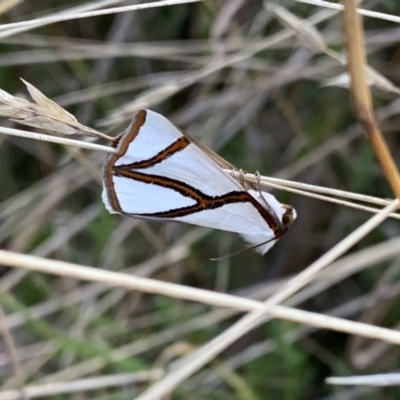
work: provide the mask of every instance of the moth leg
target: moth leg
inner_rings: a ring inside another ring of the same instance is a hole
[[[255,175],[257,183],[257,186],[256,186],[259,193],[260,198],[261,198],[265,199],[264,198],[262,195],[261,186],[260,176],[261,176],[258,170],[257,172],[256,170]]]
[[[266,200],[261,190],[261,183],[260,178],[261,176],[258,170],[257,172],[256,170],[255,174],[257,182],[256,187],[257,190],[260,198],[263,202],[267,209],[270,209],[269,205],[268,205]]]
[[[234,168],[232,169],[231,169],[229,173],[232,178],[237,179],[237,174],[239,173],[238,169]]]
[[[246,172],[240,168],[240,169],[235,168],[230,171],[231,178],[232,177],[242,186],[247,189],[247,183],[245,180],[245,176],[247,172]]]
[[[238,171],[239,173],[239,182],[244,188],[245,186],[245,177],[246,171],[244,171],[244,170],[240,168]]]

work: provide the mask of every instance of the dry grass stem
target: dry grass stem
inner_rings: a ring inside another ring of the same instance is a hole
[[[79,123],[75,117],[47,97],[32,85],[22,79],[35,103],[13,96],[5,91],[0,89],[0,116],[6,117],[21,124],[29,126],[59,134],[68,135],[74,134],[85,135],[103,138],[108,140],[112,140],[112,138],[91,128],[89,128]]]
[[[16,23],[3,24],[0,29],[5,32],[0,32],[0,38],[5,38],[18,32],[21,32],[21,28],[26,28],[30,29],[59,22],[81,19],[127,12],[174,5],[192,3],[202,1],[200,0],[161,0],[152,2],[127,6],[117,7],[94,11],[75,13],[70,14],[65,12],[59,13],[55,16],[35,19]]]
[[[357,13],[364,16],[381,20],[392,21],[390,22],[400,23],[400,17],[396,15],[393,15],[385,13],[377,12],[365,9],[357,8]],[[342,4],[337,4],[329,1],[317,0],[295,0],[298,2],[317,6],[340,11],[343,11],[344,7]]]
[[[363,386],[381,387],[390,386],[400,386],[400,373],[388,373],[386,374],[382,374],[368,375],[358,376],[336,377],[330,377],[326,379],[326,383],[333,385],[340,385]]]
[[[393,93],[400,94],[400,89],[382,75],[375,70],[369,67],[366,68],[367,74],[367,84],[370,86],[374,86],[384,91]],[[323,86],[338,86],[346,88],[350,87],[351,80],[350,75],[347,71],[335,77],[329,78],[323,82]]]
[[[363,126],[379,160],[383,171],[397,198],[400,198],[400,177],[398,169],[392,157],[386,142],[380,130],[374,115],[371,93],[367,83],[365,68],[366,62],[365,49],[361,16],[357,14],[356,3],[354,0],[344,0],[344,25],[346,36],[346,42],[348,50],[348,66],[351,77],[351,88],[357,117]]]
[[[282,185],[269,183],[265,185],[273,188],[282,190],[308,197],[319,200],[347,207],[356,209],[370,213],[377,213],[382,209],[378,208],[370,207],[347,201],[338,199],[331,197],[316,194],[302,190],[296,189]],[[388,216],[396,219],[400,219],[400,213],[392,213]],[[378,199],[377,198],[372,200],[372,202],[379,201],[386,202],[386,204],[390,204],[390,200]],[[349,193],[349,197],[352,195]]]
[[[0,325],[5,347],[9,356],[11,365],[14,371],[15,385],[19,389],[14,392],[17,392],[19,398],[23,400],[27,400],[28,398],[24,387],[26,378],[23,368],[21,366],[19,357],[18,352],[15,345],[14,340],[9,327],[5,324],[5,314],[2,306],[0,306]]]
[[[0,133],[7,134],[7,135],[20,137],[52,143],[63,144],[61,145],[72,146],[79,148],[108,153],[112,153],[115,152],[115,149],[109,146],[101,145],[94,143],[60,137],[56,136],[52,136],[45,134],[36,133],[28,131],[19,130],[11,128],[0,127]]]
[[[330,49],[325,42],[323,37],[314,26],[307,21],[299,19],[297,16],[291,13],[283,7],[272,4],[266,3],[268,10],[272,11],[275,16],[286,26],[294,31],[298,37],[307,45],[316,52],[323,53],[337,61],[344,66],[347,62],[347,56]],[[366,65],[367,82],[369,86],[374,86],[384,91],[400,94],[400,89],[377,71]],[[325,86],[339,86],[349,88],[351,80],[348,71],[335,77],[325,80],[323,84]]]
[[[163,375],[163,371],[159,369],[153,369],[153,370],[134,373],[118,374],[101,376],[69,382],[58,382],[39,385],[27,385],[25,388],[26,397],[30,399],[48,396],[54,396],[62,394],[68,394],[79,393],[113,387],[118,387],[152,381],[159,378]],[[20,394],[17,390],[4,390],[0,392],[0,400],[23,400]]]
[[[277,5],[273,3],[268,3],[266,0],[264,3],[268,11],[269,11],[287,27],[295,32],[300,39],[310,46],[310,48],[318,52],[326,53],[328,50],[328,48],[323,37],[314,26],[307,21],[303,21],[296,16],[285,8]]]
[[[270,315],[277,318],[293,321],[364,336],[371,338],[378,338],[393,343],[400,344],[400,332],[395,332],[389,329],[381,328],[356,322],[343,320],[336,318],[275,305],[256,301],[250,299],[183,286],[125,274],[78,265],[70,263],[0,250],[0,262],[5,265],[62,276],[101,283],[108,285],[126,288],[154,294],[160,294],[192,301],[198,301],[216,306],[233,308],[237,311],[247,311],[262,310],[262,315]]]

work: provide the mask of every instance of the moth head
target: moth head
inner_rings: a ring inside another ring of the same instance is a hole
[[[293,223],[297,216],[296,210],[291,206],[285,204],[281,204],[282,210],[283,208],[282,220],[282,224],[287,228],[289,228]]]

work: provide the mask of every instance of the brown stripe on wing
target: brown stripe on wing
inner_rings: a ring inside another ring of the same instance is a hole
[[[118,167],[116,167],[115,172],[115,176],[122,177],[146,183],[160,186],[172,189],[177,192],[186,197],[193,199],[196,203],[200,203],[204,202],[206,198],[213,198],[210,196],[206,195],[197,189],[180,181],[170,178],[155,175],[143,174],[143,173],[130,170],[121,169]]]
[[[124,132],[120,135],[112,142],[112,146],[117,149],[117,152],[108,156],[104,164],[103,171],[103,178],[105,185],[108,200],[113,210],[119,213],[123,213],[123,211],[117,197],[115,190],[113,179],[113,173],[116,161],[126,153],[130,144],[137,136],[141,127],[145,122],[147,114],[145,110],[140,110],[136,115],[129,132]]]
[[[199,190],[189,185],[174,179],[155,175],[150,175],[130,170],[120,169],[118,166],[115,171],[115,175],[135,180],[168,188],[173,190],[181,194],[186,197],[193,199],[196,203],[195,205],[154,213],[136,214],[137,216],[159,218],[173,218],[182,217],[204,210],[216,209],[227,204],[242,203],[251,203],[256,209],[272,230],[275,236],[281,236],[287,229],[281,224],[277,224],[273,215],[264,208],[255,198],[245,191],[234,191],[226,193],[220,196],[210,196],[203,193]]]
[[[119,165],[116,169],[120,170],[135,169],[142,169],[150,167],[155,165],[165,160],[174,154],[185,149],[191,142],[187,137],[183,136],[174,142],[169,146],[164,149],[154,156],[146,160],[136,162],[128,164],[123,165]]]

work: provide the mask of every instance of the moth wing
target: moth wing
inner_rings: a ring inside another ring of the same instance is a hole
[[[128,214],[134,217],[156,219],[153,215],[174,210],[189,210],[182,215],[168,219],[234,232],[241,234],[250,242],[255,244],[273,239],[275,235],[268,222],[251,202],[234,202],[204,209],[195,207],[200,203],[197,194],[204,199],[213,199],[229,193],[246,191],[243,187],[220,167],[234,167],[208,148],[189,139],[166,118],[150,110],[141,110],[128,128],[119,136],[116,143],[117,154],[110,155],[105,162],[103,200],[109,212]],[[268,203],[267,211],[276,224],[280,224],[282,212],[280,205],[272,195],[266,194],[275,200],[272,205]],[[118,171],[125,171],[126,175],[118,175]],[[259,203],[256,194],[249,192]],[[126,176],[138,176],[135,180]],[[210,158],[210,152],[214,155]]]

